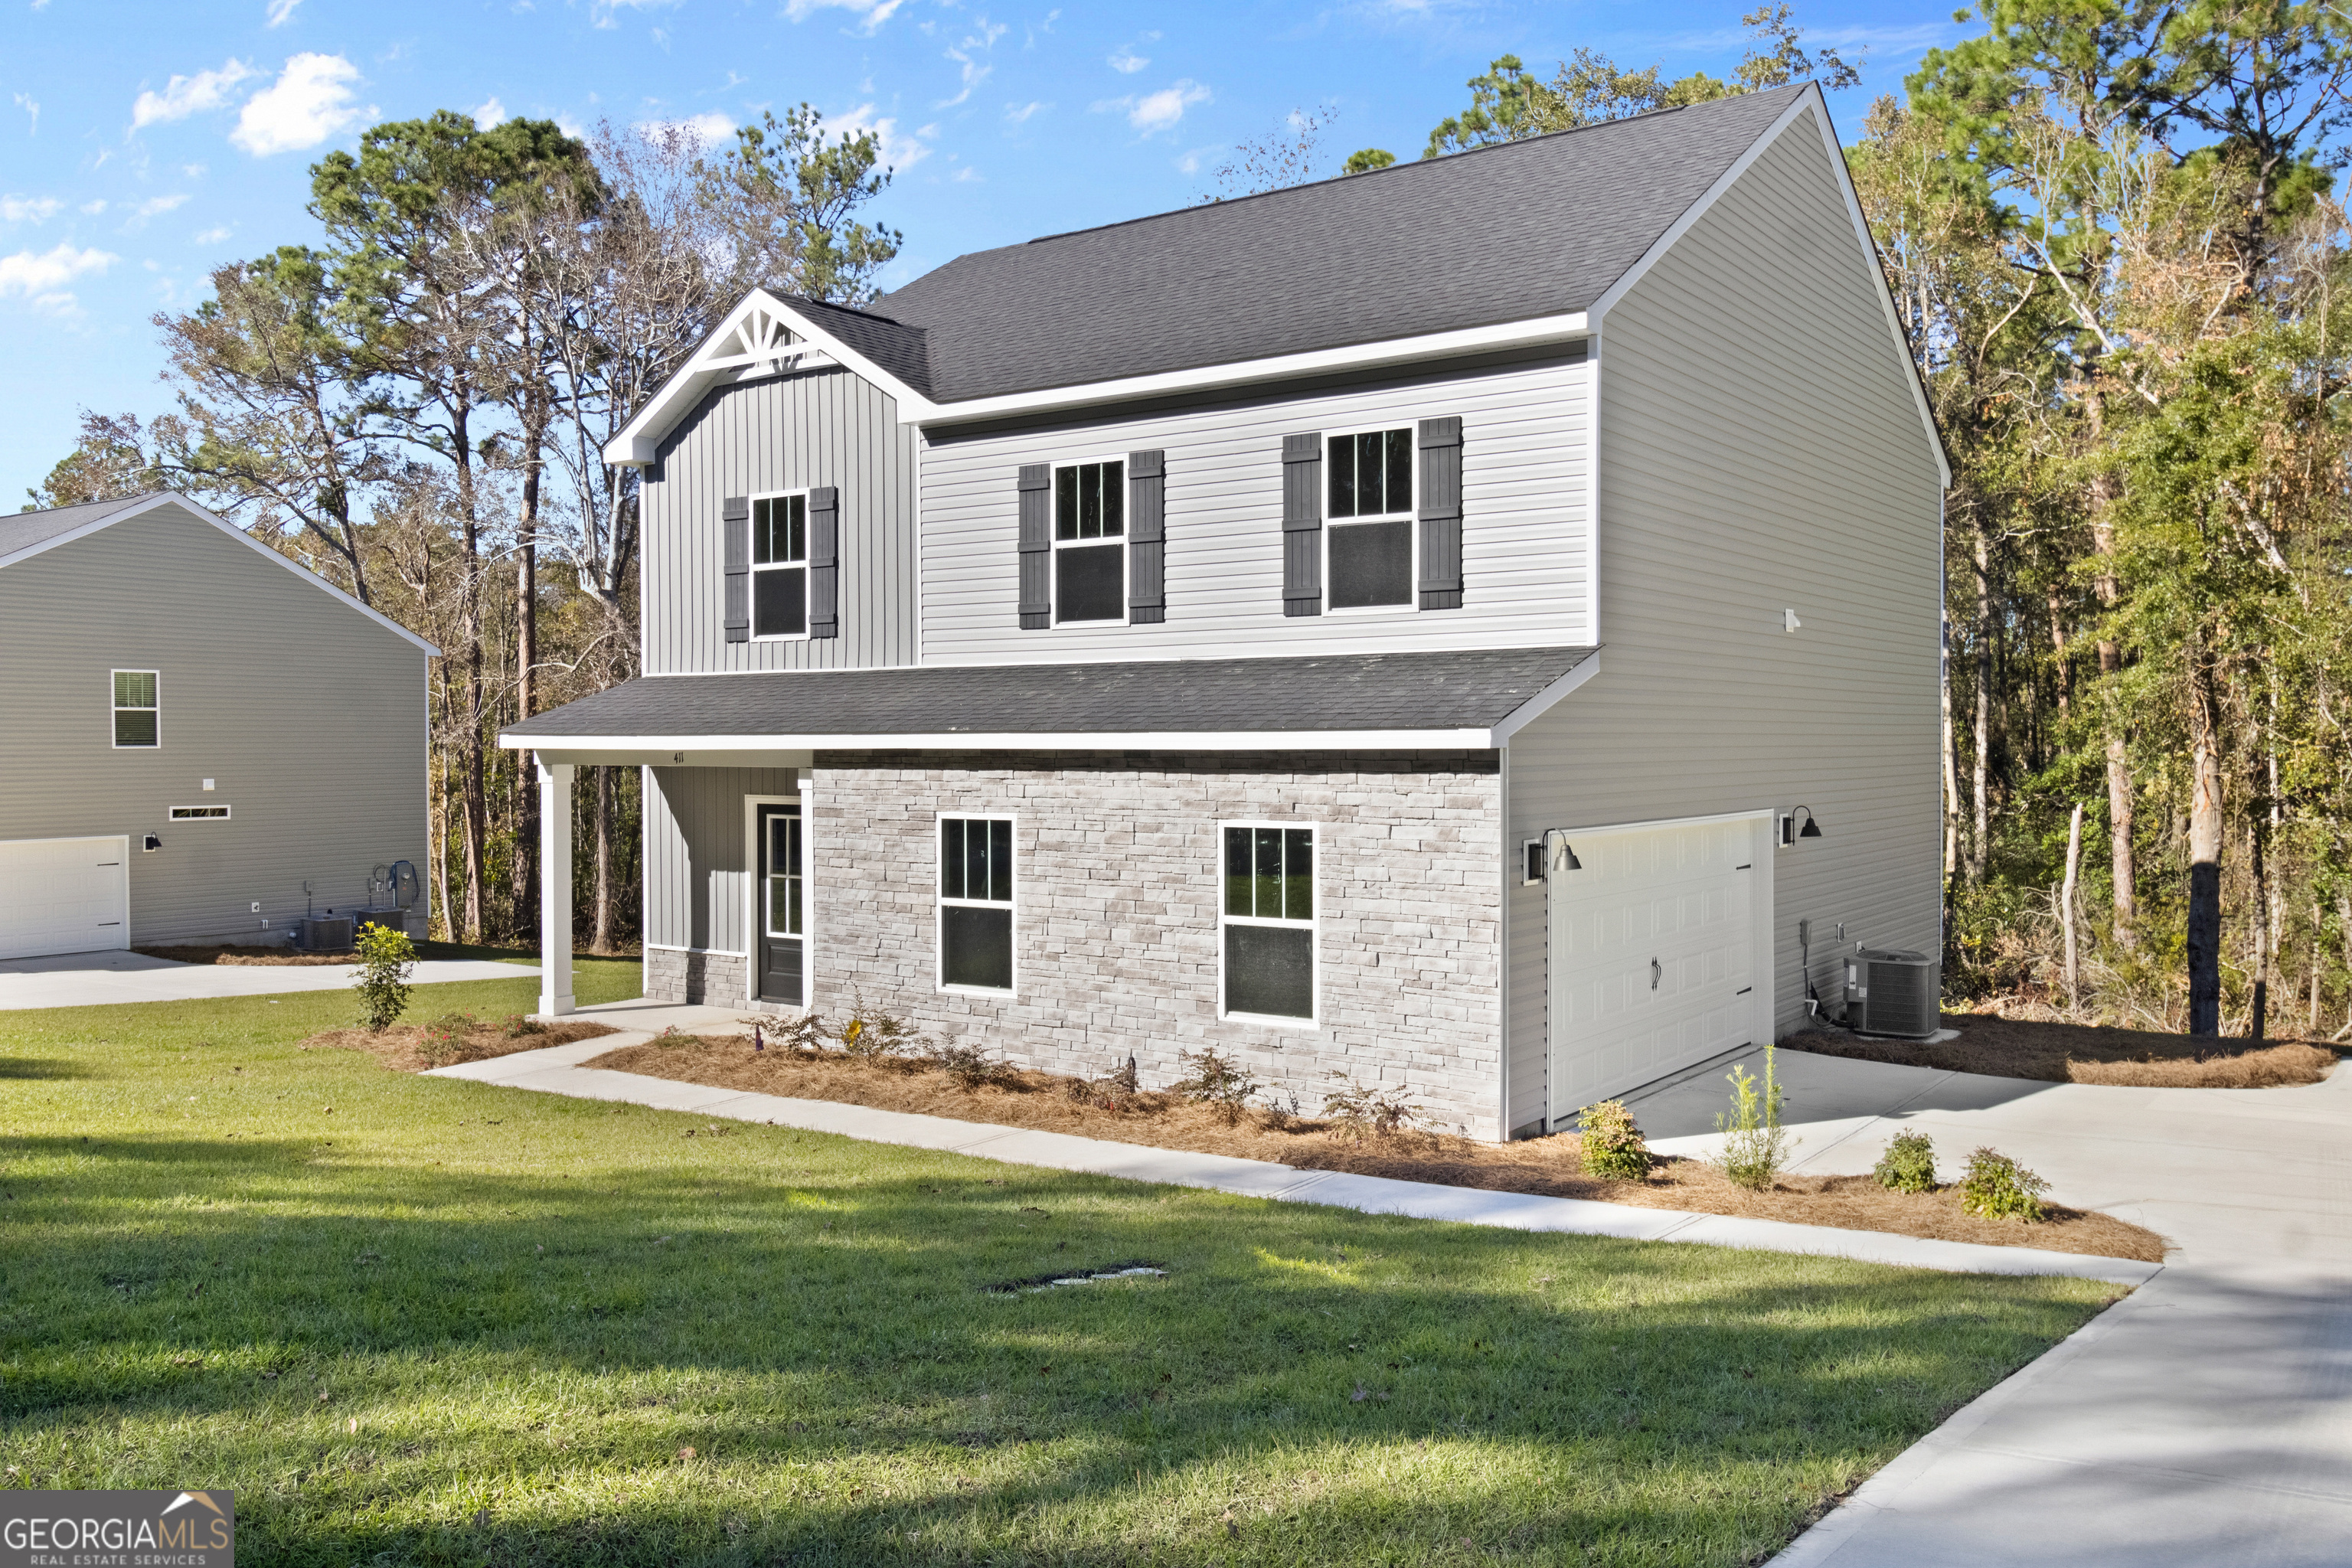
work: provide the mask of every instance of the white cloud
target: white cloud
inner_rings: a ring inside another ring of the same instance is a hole
[[[247,101],[230,141],[256,157],[314,147],[373,110],[362,109],[352,101],[352,86],[361,79],[357,68],[342,57],[307,52],[291,57],[276,82]]]
[[[193,114],[223,107],[228,100],[232,89],[256,74],[252,67],[233,58],[216,70],[201,71],[192,76],[172,76],[163,92],[142,91],[133,103],[131,128],[134,132],[154,123],[176,121]]]
[[[266,26],[270,28],[278,27],[290,19],[302,0],[269,0]]]
[[[592,9],[593,25],[599,28],[610,29],[618,26],[615,12],[625,9],[635,10],[663,9],[680,4],[683,0],[594,0]]]
[[[80,205],[79,210],[85,215],[93,216],[103,213],[107,208],[109,204],[103,199],[96,199]]]
[[[1188,79],[1181,79],[1169,87],[1141,97],[1130,96],[1099,100],[1089,107],[1095,111],[1122,110],[1132,127],[1147,136],[1177,127],[1189,106],[1212,100],[1212,89]]]
[[[136,229],[142,227],[153,217],[175,209],[190,199],[186,193],[176,193],[152,198],[139,204],[132,209],[125,229]]]
[[[967,165],[959,169],[953,178],[956,183],[984,183],[984,178],[971,166]]]
[[[14,295],[27,299],[37,308],[58,314],[70,314],[78,310],[78,302],[65,286],[84,274],[101,273],[121,258],[94,248],[78,250],[68,244],[61,244],[47,253],[37,254],[28,250],[0,258],[0,299]]]
[[[37,135],[37,123],[41,107],[38,101],[26,93],[16,93],[13,95],[15,105],[26,110],[30,118],[28,135]]]
[[[8,223],[29,222],[39,225],[62,208],[63,204],[54,197],[32,198],[9,195],[0,197],[0,220]]]
[[[1115,70],[1123,74],[1132,74],[1145,68],[1150,63],[1149,58],[1136,54],[1131,48],[1124,46],[1108,57],[1107,63]]]
[[[901,173],[919,162],[933,151],[922,139],[937,134],[935,126],[923,126],[909,134],[900,134],[895,117],[875,118],[875,104],[867,103],[839,116],[825,117],[822,129],[829,136],[846,133],[852,136],[870,132],[878,142],[883,163]]]
[[[839,9],[849,12],[859,20],[858,32],[871,36],[904,5],[905,0],[786,0],[785,15],[793,22],[803,21],[820,10]]]
[[[683,120],[669,121],[658,120],[638,122],[635,128],[649,140],[656,140],[665,132],[683,133],[693,138],[699,148],[706,151],[717,150],[733,139],[738,125],[733,118],[722,112],[711,111]]]
[[[1024,123],[1038,113],[1051,107],[1049,103],[1040,100],[1034,100],[1022,105],[1007,104],[1005,118],[1009,123],[1017,125]]]
[[[198,245],[211,245],[219,243],[230,237],[232,231],[228,226],[217,226],[201,232],[194,236],[192,242]]]
[[[961,87],[957,95],[935,104],[937,108],[953,107],[967,101],[978,85],[991,74],[992,66],[976,58],[992,50],[995,42],[1009,30],[1003,25],[992,25],[983,15],[978,18],[977,30],[946,53],[948,58],[958,61],[961,68]]]
[[[472,110],[472,116],[478,129],[487,130],[494,127],[509,118],[508,112],[499,97],[493,96]]]

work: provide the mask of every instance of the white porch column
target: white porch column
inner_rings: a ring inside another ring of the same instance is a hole
[[[540,796],[541,933],[541,985],[538,1013],[543,1016],[560,1016],[575,1011],[572,984],[572,805],[573,763],[551,764],[538,762]]]

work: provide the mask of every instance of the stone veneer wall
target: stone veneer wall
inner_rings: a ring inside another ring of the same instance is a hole
[[[645,993],[651,999],[677,1003],[745,1007],[746,959],[739,954],[667,948],[648,948],[646,953]],[[761,1004],[760,1011],[773,1010]]]
[[[1502,964],[1500,777],[1494,753],[1284,754],[820,752],[803,780],[812,877],[814,1005],[837,1013],[856,994],[1033,1067],[1097,1076],[1135,1055],[1147,1086],[1179,1077],[1178,1051],[1209,1044],[1238,1055],[1265,1084],[1289,1091],[1312,1114],[1335,1070],[1408,1090],[1441,1121],[1477,1138],[1499,1139]],[[1218,1018],[1220,821],[1295,821],[1318,826],[1321,1026],[1292,1028]],[[1005,999],[940,991],[935,968],[937,818],[940,814],[1016,817],[1015,994]]]

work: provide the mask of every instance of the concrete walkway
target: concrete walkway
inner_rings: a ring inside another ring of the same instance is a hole
[[[0,1011],[261,995],[349,988],[353,979],[351,966],[240,965],[182,963],[121,950],[0,961]],[[440,960],[417,963],[411,983],[418,984],[536,977],[537,967],[499,962]]]
[[[2237,1091],[2127,1089],[1994,1079],[1779,1052],[1801,1172],[1864,1173],[1899,1130],[1931,1135],[1948,1180],[1978,1145],[1994,1145],[2050,1179],[2061,1202],[2106,1210],[2165,1234],[2177,1246],[2164,1272],[2050,1354],[1980,1398],[1884,1470],[1775,1561],[1778,1568],[1938,1568],[2015,1563],[2106,1568],[2261,1564],[2264,1568],[2338,1568],[2352,1562],[2352,1067],[2313,1087]],[[1727,1101],[1729,1058],[1633,1098],[1633,1111],[1662,1152],[1703,1153],[1714,1146],[1713,1114]],[[1739,1059],[1760,1071],[1760,1051]]]

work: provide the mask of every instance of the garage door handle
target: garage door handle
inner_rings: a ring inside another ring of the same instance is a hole
[[[1658,989],[1662,974],[1662,967],[1658,960],[1654,957],[1651,963],[1652,974],[1651,988],[1654,992]]]

